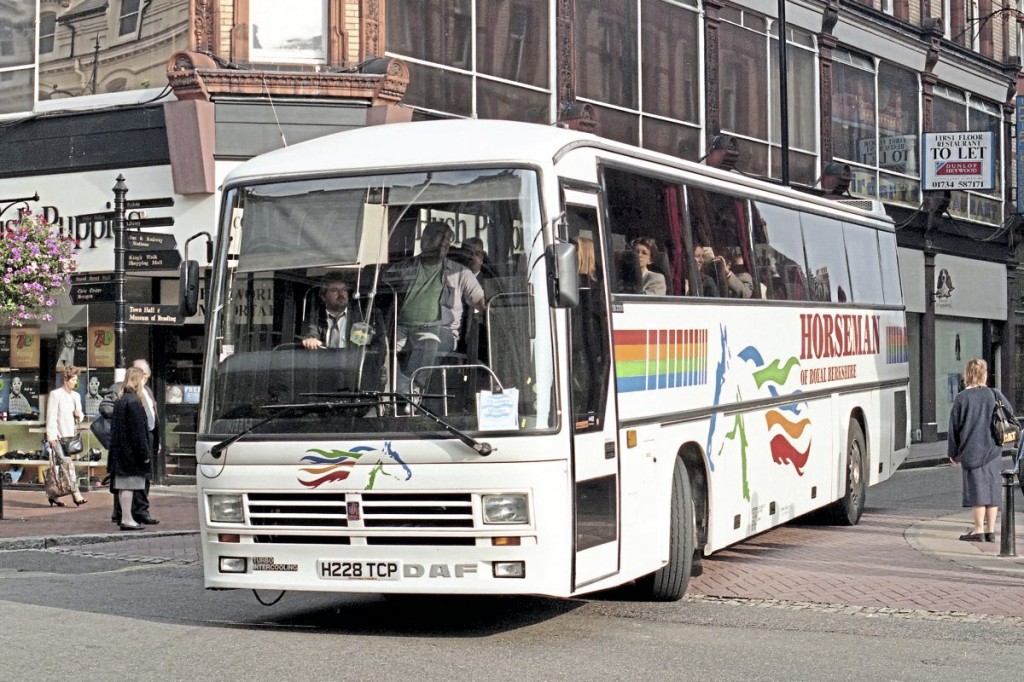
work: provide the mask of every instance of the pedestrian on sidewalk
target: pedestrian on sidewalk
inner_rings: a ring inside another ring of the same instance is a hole
[[[79,437],[78,426],[84,417],[80,395],[77,391],[80,370],[72,364],[62,369],[62,385],[49,393],[47,401],[46,440],[54,456],[53,462],[57,465],[58,475],[66,478],[76,507],[87,503],[79,490],[74,464],[65,448],[73,438]],[[48,500],[51,506],[64,507],[64,503],[51,496]]]
[[[962,506],[972,508],[973,528],[958,538],[963,541],[995,542],[995,527],[1000,500],[1001,484],[1000,462],[1002,446],[996,443],[991,430],[992,417],[997,395],[1012,412],[1010,402],[997,390],[987,388],[987,362],[982,359],[971,359],[966,364],[963,374],[965,388],[956,395],[950,413],[947,442],[947,452],[952,463],[962,467]]]
[[[127,531],[144,530],[144,525],[133,518],[132,503],[134,491],[145,489],[153,454],[149,433],[147,414],[141,397],[145,383],[145,373],[141,368],[132,366],[127,371],[120,398],[115,402],[111,431],[111,447],[108,454],[108,468],[113,476],[112,487],[117,489],[121,508],[120,529]]]

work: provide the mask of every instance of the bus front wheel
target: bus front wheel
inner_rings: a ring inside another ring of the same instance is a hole
[[[636,586],[638,594],[641,598],[652,601],[678,601],[685,593],[691,573],[694,550],[694,509],[690,481],[682,460],[677,458],[674,465],[670,514],[670,537],[669,560],[666,565],[657,571],[638,580]]]
[[[830,519],[833,523],[841,525],[855,525],[859,522],[865,505],[866,491],[865,470],[867,455],[863,430],[858,421],[854,420],[849,424],[846,459],[846,487],[844,496],[835,502],[828,508]]]

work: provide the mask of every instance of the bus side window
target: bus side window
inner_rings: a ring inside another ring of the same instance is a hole
[[[765,297],[772,300],[808,300],[804,247],[800,227],[800,216],[796,211],[761,202],[754,202],[752,206],[755,214],[754,249],[757,269]]]

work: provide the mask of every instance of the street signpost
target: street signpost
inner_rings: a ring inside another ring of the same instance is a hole
[[[129,251],[162,251],[177,250],[177,244],[174,234],[133,232],[125,234],[126,240],[126,249]]]
[[[179,310],[178,305],[146,304],[127,304],[127,322],[133,324],[162,325],[183,325],[184,319],[178,316]]]
[[[125,255],[125,266],[127,270],[173,270],[179,267],[182,259],[180,253],[176,250],[140,251],[129,250]]]
[[[113,303],[115,294],[114,280],[112,275],[94,275],[85,274],[81,275],[72,275],[71,282],[70,297],[73,304],[78,305],[97,303]]]
[[[131,200],[124,200],[124,210],[134,210],[150,208],[170,207],[174,206],[174,201],[173,197],[158,198]],[[106,207],[110,209],[114,208],[114,202],[107,202]]]
[[[156,217],[152,218],[126,219],[124,222],[125,229],[138,229],[154,227],[166,227],[174,225],[174,217]]]

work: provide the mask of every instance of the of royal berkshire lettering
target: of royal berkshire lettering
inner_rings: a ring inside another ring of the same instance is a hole
[[[876,354],[880,349],[880,319],[879,315],[854,314],[801,314],[801,360]]]

